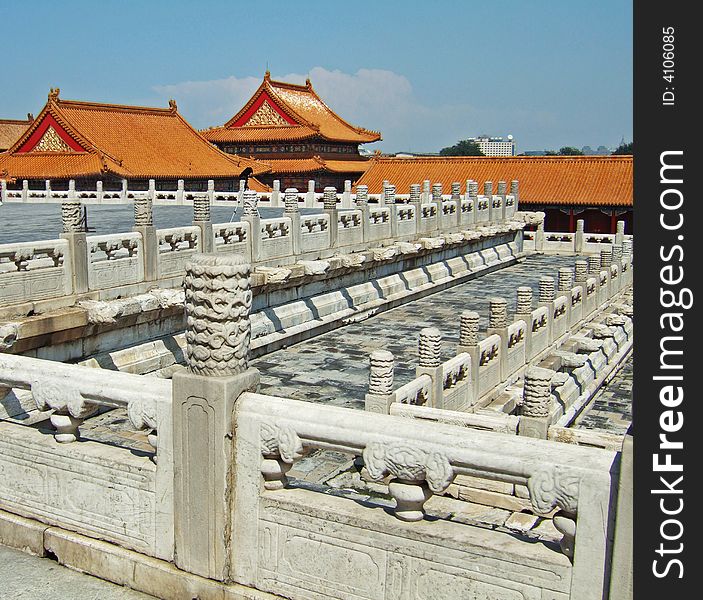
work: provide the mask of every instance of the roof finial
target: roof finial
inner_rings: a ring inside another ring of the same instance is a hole
[[[27,120],[31,122],[34,121],[34,117],[33,113],[29,112],[28,114],[27,112]]]
[[[50,91],[48,95],[48,100],[51,101],[57,101],[59,98],[60,89],[58,87],[56,88],[50,88]]]
[[[265,74],[264,79],[265,80],[270,80],[271,76],[270,71],[268,67],[268,61],[267,61]]]
[[[175,99],[169,99],[169,106],[172,111],[177,111],[177,105]]]
[[[309,76],[306,79],[306,87],[311,88],[311,82]]]

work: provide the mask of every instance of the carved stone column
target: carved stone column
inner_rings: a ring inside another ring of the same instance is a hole
[[[558,291],[566,293],[571,291],[571,289],[573,286],[573,276],[572,269],[568,267],[561,267],[558,271]]]
[[[415,219],[415,230],[418,238],[422,232],[421,215],[421,206],[422,202],[421,197],[421,186],[418,184],[410,184],[409,201],[412,206],[413,206]]]
[[[605,248],[601,249],[600,254],[600,268],[606,270],[604,269],[609,269],[612,263],[613,257],[613,252],[612,247],[608,247],[610,248]]]
[[[336,247],[338,234],[338,220],[337,197],[337,193],[336,188],[330,186],[323,189],[323,203],[324,211],[329,217],[330,247]]]
[[[549,276],[544,276],[539,278],[539,297],[538,301],[540,305],[546,304],[552,302],[555,297],[554,281],[553,277]]]
[[[517,300],[516,301],[516,319],[526,319],[526,323],[531,316],[533,296],[533,291],[531,287],[527,286],[519,286],[516,291]]]
[[[443,200],[442,202],[442,183],[436,183],[432,185],[432,201],[436,206],[436,211],[437,216],[436,223],[436,229],[442,231]]]
[[[442,336],[440,331],[436,328],[423,328],[420,332],[419,342],[418,346],[419,352],[419,362],[416,372],[416,376],[426,374],[432,378],[431,397],[428,407],[441,407],[443,396],[443,373],[441,363],[441,348]]]
[[[511,181],[510,190],[510,194],[514,196],[515,202],[515,210],[518,210],[519,196],[519,181],[517,180],[513,180]]]
[[[551,388],[551,381],[555,373],[551,370],[538,367],[530,367],[525,372],[524,379],[523,400],[520,410],[519,434],[525,436],[546,439],[548,430],[552,403]]]
[[[616,224],[615,245],[621,245],[624,239],[625,231],[625,221],[619,219]]]
[[[398,208],[396,205],[396,186],[389,183],[384,188],[384,204],[390,212],[391,238],[396,240],[398,237]]]
[[[232,469],[233,408],[237,399],[244,392],[258,390],[259,372],[248,366],[251,327],[249,317],[252,299],[250,284],[250,267],[241,255],[213,255],[197,254],[186,264],[185,291],[186,319],[186,370],[176,372],[173,377],[175,562],[179,568],[201,576],[222,581],[228,578],[228,534],[231,530],[232,508],[230,473]]]
[[[158,255],[159,251],[157,238],[153,220],[153,203],[152,198],[148,197],[135,197],[134,202],[134,224],[133,231],[141,234],[143,243],[143,261],[144,267],[145,281],[153,281],[158,279]]]
[[[242,207],[243,205],[242,220],[248,222],[250,226],[252,262],[258,262],[260,259],[260,254],[262,234],[260,223],[260,214],[258,208],[258,204],[259,198],[257,193],[253,190],[245,190],[243,194]]]
[[[286,188],[284,195],[284,201],[285,205],[284,212],[284,216],[291,218],[291,232],[293,248],[293,255],[301,255],[301,235],[300,214],[298,200],[298,190],[295,188]]]
[[[61,238],[67,240],[69,245],[69,257],[71,265],[72,281],[72,288],[73,294],[86,293],[89,289],[88,277],[89,259],[85,229],[83,222],[82,203],[78,200],[70,199],[61,203],[62,231]]]
[[[452,182],[451,187],[451,199],[455,202],[456,206],[456,224],[457,228],[460,228],[462,223],[461,190],[461,182]]]
[[[214,236],[212,227],[211,212],[211,204],[209,195],[203,192],[195,194],[193,200],[193,225],[200,228],[201,251],[207,253],[214,251]]]
[[[583,252],[585,240],[585,236],[584,229],[585,223],[583,219],[578,219],[576,222],[576,231],[574,235],[574,249],[575,253],[579,254]]]
[[[597,277],[600,271],[601,260],[599,255],[589,255],[587,261],[588,259],[588,274]]]
[[[356,191],[356,207],[361,210],[362,226],[362,239],[365,243],[369,241],[370,237],[370,216],[368,202],[368,185],[358,185]]]
[[[390,410],[390,406],[394,398],[393,389],[394,367],[394,357],[392,353],[384,350],[375,350],[370,355],[370,368],[368,392],[365,397],[365,410],[382,414],[389,414]]]

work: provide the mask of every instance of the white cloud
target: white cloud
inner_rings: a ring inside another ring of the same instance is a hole
[[[392,71],[377,69],[361,69],[352,74],[336,70],[328,70],[319,66],[311,69],[309,74],[292,73],[280,75],[272,74],[273,79],[295,83],[304,83],[308,75],[321,98],[344,119],[355,125],[382,131],[383,142],[370,145],[371,149],[377,148],[390,151],[436,151],[461,139],[484,132],[491,134],[518,134],[521,127],[532,129],[553,125],[553,116],[548,113],[536,113],[522,110],[500,111],[490,107],[490,96],[476,97],[488,107],[476,106],[469,102],[449,104],[442,101],[443,92],[438,90],[437,104],[428,107],[418,99],[408,78]],[[177,99],[180,112],[194,125],[201,128],[224,123],[249,99],[262,80],[258,77],[230,78],[206,81],[191,81],[153,87],[161,97]]]

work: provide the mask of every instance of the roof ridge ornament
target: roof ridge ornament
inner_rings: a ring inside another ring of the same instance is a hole
[[[269,70],[267,69],[265,72],[264,79],[265,81],[269,81],[271,78],[271,74]]]
[[[59,100],[59,98],[60,88],[56,87],[58,88],[50,88],[50,91],[48,95],[48,101],[50,102],[54,102]]]
[[[172,112],[176,112],[177,110],[177,104],[175,99],[169,99],[168,103],[170,108]]]

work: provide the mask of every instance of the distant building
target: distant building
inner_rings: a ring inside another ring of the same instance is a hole
[[[545,228],[550,231],[574,232],[577,219],[584,219],[586,231],[596,233],[615,233],[617,220],[625,220],[627,233],[632,233],[633,221],[633,159],[631,155],[597,157],[577,156],[456,157],[378,158],[372,159],[372,165],[357,183],[367,185],[369,193],[382,193],[384,180],[394,184],[399,194],[409,194],[410,184],[426,181],[442,184],[444,193],[449,193],[452,182],[460,182],[464,192],[467,179],[472,179],[480,183],[479,192],[484,181],[493,181],[495,190],[498,181],[519,180],[519,209],[546,212]]]
[[[28,116],[27,120],[0,119],[0,152],[3,152],[9,149],[34,121],[33,115],[31,113],[26,116]]]
[[[515,156],[515,144],[512,135],[508,135],[505,140],[501,137],[493,137],[481,136],[467,139],[467,141],[475,143],[478,146],[485,156]]]
[[[63,100],[59,98],[59,89],[51,89],[46,104],[38,116],[12,145],[6,153],[0,154],[0,178],[8,180],[11,187],[21,185],[21,179],[35,182],[50,179],[56,190],[68,185],[68,180],[75,180],[77,189],[94,189],[97,180],[102,180],[106,189],[118,189],[123,179],[128,180],[131,189],[147,189],[149,179],[154,179],[158,189],[176,189],[178,179],[183,179],[187,189],[206,189],[208,180],[214,180],[216,188],[224,191],[238,189],[239,180],[269,170],[255,161],[226,154],[214,147],[186,122],[178,112],[175,101],[169,101],[169,108],[155,108]]]
[[[318,192],[327,185],[342,190],[345,180],[357,180],[369,165],[368,158],[359,152],[359,145],[381,140],[380,133],[349,124],[328,107],[316,93],[309,80],[303,85],[273,81],[267,71],[261,84],[249,101],[223,126],[202,130],[202,135],[224,152],[250,156],[270,166],[270,171],[260,178],[268,186],[276,179],[281,181],[281,188],[292,187],[305,190],[310,179],[315,180]]]

